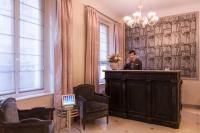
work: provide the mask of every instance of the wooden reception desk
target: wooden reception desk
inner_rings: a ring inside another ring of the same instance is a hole
[[[175,128],[179,128],[180,119],[181,101],[181,85],[182,81],[180,75],[180,71],[175,71],[153,70],[113,70],[109,71],[105,71],[106,87],[106,94],[110,96],[109,109],[110,115],[117,116],[130,119],[167,126]]]

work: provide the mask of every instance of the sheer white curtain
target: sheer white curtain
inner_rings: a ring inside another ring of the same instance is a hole
[[[45,0],[46,4],[46,10],[48,11],[48,15],[45,19],[46,22],[48,27],[46,31],[47,33],[47,44],[51,46],[53,50],[50,50],[50,55],[54,54],[54,59],[53,61],[48,63],[54,64],[54,67],[50,67],[49,66],[48,71],[50,71],[54,68],[54,73],[49,74],[54,75],[54,79],[50,79],[50,81],[54,81],[54,107],[58,107],[61,106],[61,95],[65,94],[72,93],[73,86],[72,85],[72,52],[71,37],[72,33],[69,33],[73,30],[71,30],[72,10],[72,0]],[[56,127],[60,125],[61,123],[55,119]],[[55,128],[54,132],[57,132],[56,128]]]
[[[49,83],[44,85],[49,85],[44,87],[54,90],[54,47],[57,41],[57,35],[58,37],[57,29],[58,31],[56,24],[57,24],[56,15],[56,6],[57,0],[45,0],[45,11],[46,13],[44,21],[46,27],[44,33],[45,43],[43,44],[47,45],[45,49],[43,49],[45,53],[47,53],[44,58],[44,62],[47,64],[49,64],[47,68],[46,66],[45,75],[44,73],[45,78]]]

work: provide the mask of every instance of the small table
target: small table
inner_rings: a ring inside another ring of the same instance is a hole
[[[67,125],[67,128],[69,132],[70,133],[72,132],[71,123],[71,119],[75,117],[79,116],[79,106],[75,105],[74,106],[64,107],[60,107],[56,108],[56,114],[57,118],[66,119],[66,121],[65,125]],[[81,133],[81,130],[82,124],[80,119],[80,129],[77,128],[79,131]]]

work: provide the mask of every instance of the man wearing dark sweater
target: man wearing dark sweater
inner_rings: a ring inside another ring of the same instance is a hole
[[[142,68],[142,63],[136,56],[136,52],[134,50],[130,50],[128,56],[128,63],[125,64],[124,69],[127,70],[141,70]]]

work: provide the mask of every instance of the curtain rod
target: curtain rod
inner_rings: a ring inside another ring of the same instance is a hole
[[[120,23],[108,16],[99,11],[92,7],[88,5],[85,5],[85,7],[89,7],[94,9],[95,10],[100,14],[114,22],[120,24]]]

